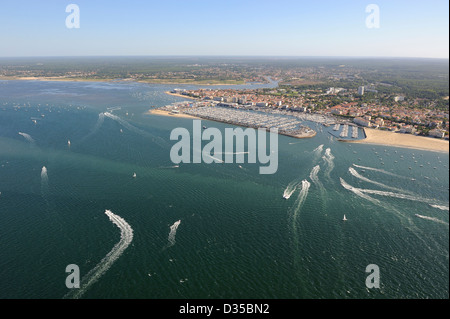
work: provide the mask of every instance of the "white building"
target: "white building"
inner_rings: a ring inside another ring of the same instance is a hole
[[[444,132],[438,129],[433,129],[435,130],[430,130],[428,134],[430,136],[437,138],[444,138],[445,134]]]
[[[358,125],[366,127],[370,127],[370,121],[369,121],[365,119],[360,117],[355,117],[357,118],[354,118],[353,122]]]
[[[364,86],[360,86],[358,89],[358,94],[360,95],[364,95]]]

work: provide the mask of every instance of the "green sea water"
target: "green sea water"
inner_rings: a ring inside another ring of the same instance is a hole
[[[79,298],[295,298],[449,298],[449,154],[391,147],[337,142],[328,132],[333,129],[305,122],[319,133],[313,138],[299,140],[279,135],[279,167],[275,175],[259,175],[259,164],[173,164],[169,155],[174,142],[169,139],[172,129],[183,126],[192,132],[192,120],[145,114],[152,106],[160,107],[183,99],[164,94],[171,86],[130,83],[39,82],[35,81],[0,81],[0,298],[70,298],[76,295],[66,287],[66,265],[79,265],[82,280],[91,279],[90,284],[76,292]],[[371,263],[380,268],[380,288],[368,288],[366,268]],[[224,131],[228,124],[204,121],[204,125]],[[125,222],[110,219],[107,210]],[[288,200],[282,196],[292,192]]]

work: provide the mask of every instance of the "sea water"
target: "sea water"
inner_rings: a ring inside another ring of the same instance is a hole
[[[134,83],[53,82],[33,81],[0,81],[0,298],[366,298],[449,298],[449,154],[375,145],[340,143],[330,133],[332,127],[322,128],[314,138],[298,140],[279,135],[279,168],[274,175],[259,175],[259,164],[173,164],[170,160],[170,131],[178,126],[192,130],[192,120],[145,114],[152,107],[160,107],[183,99],[165,94],[172,86]],[[75,294],[66,287],[66,267],[71,263],[80,267],[82,291]],[[380,270],[380,288],[369,288],[365,285],[368,264],[377,264]],[[204,121],[206,127],[216,127],[223,133],[228,124]],[[314,123],[304,123],[314,128],[320,128]]]

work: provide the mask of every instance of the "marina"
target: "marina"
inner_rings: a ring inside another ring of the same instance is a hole
[[[348,137],[348,131],[349,127],[346,123],[343,127],[343,129],[341,133],[340,132],[340,137],[344,138]]]
[[[230,108],[226,107],[212,106],[206,106],[205,103],[196,103],[194,107],[182,107],[186,104],[178,103],[162,108],[170,113],[181,112],[188,115],[204,119],[236,125],[255,129],[278,130],[278,134],[286,135],[297,138],[306,138],[315,136],[316,132],[303,124],[302,120],[298,117],[285,116],[285,114],[278,114],[259,112],[248,110]]]

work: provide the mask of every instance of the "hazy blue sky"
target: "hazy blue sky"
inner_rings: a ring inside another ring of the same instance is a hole
[[[0,0],[0,56],[67,56],[90,55],[246,55],[299,56],[384,56],[449,58],[449,4],[447,0],[379,0],[326,0],[207,0],[108,0],[39,0]],[[68,29],[65,23],[66,17],[70,14],[65,12],[66,6],[71,3],[77,4],[80,9],[80,29]],[[380,7],[380,28],[366,28],[366,6],[373,3]]]

